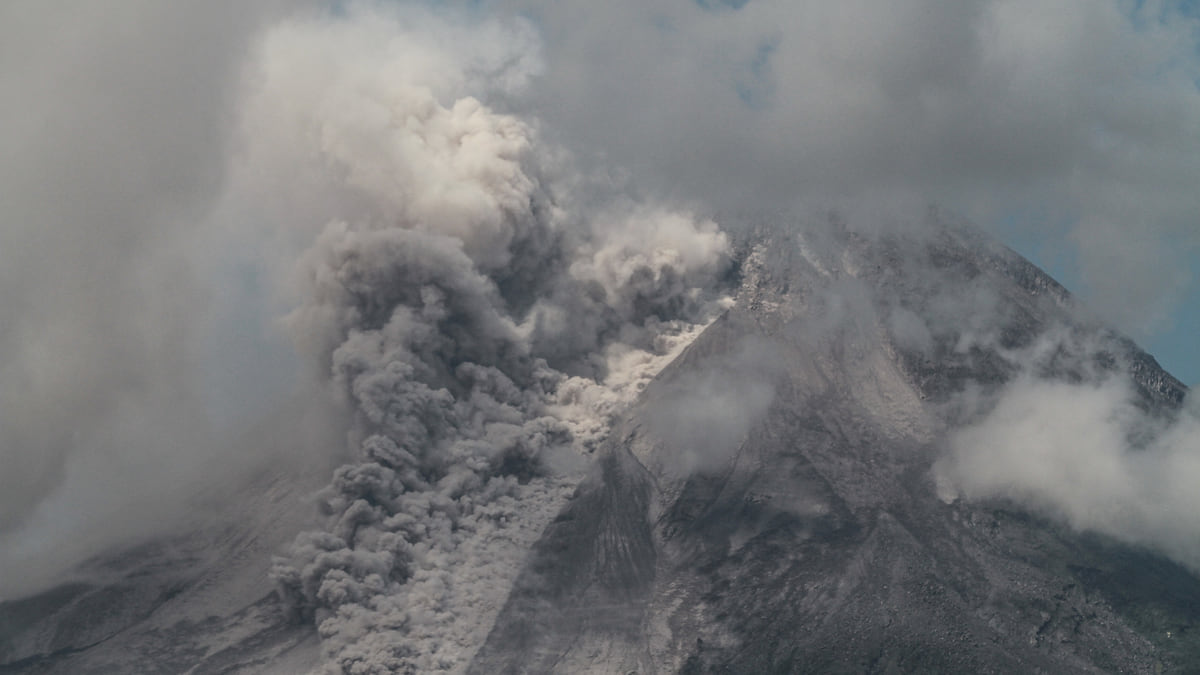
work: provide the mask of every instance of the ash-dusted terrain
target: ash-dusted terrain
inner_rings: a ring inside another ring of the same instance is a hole
[[[1190,672],[1199,657],[1200,580],[1186,566],[1188,552],[1152,516],[1142,522],[1143,539],[1116,520],[1098,525],[1075,517],[1076,502],[1013,474],[1001,490],[977,475],[973,441],[1028,381],[1092,392],[1123,382],[1136,423],[1121,426],[1133,465],[1189,421],[1185,388],[1129,341],[1090,318],[1059,285],[1027,261],[969,228],[945,224],[936,215],[906,233],[864,233],[835,220],[828,228],[752,227],[733,251],[736,302],[691,341],[596,438],[583,481],[569,498],[572,470],[513,471],[488,511],[482,487],[439,499],[439,487],[412,492],[402,507],[378,497],[337,506],[325,529],[302,535],[296,542],[336,542],[275,559],[274,584],[267,578],[272,556],[311,520],[296,507],[306,490],[281,479],[261,481],[246,497],[244,519],[95,562],[99,581],[69,585],[0,606],[0,673],[427,672],[519,673],[1004,672]],[[390,521],[360,516],[370,529],[345,530],[346,513],[393,509],[393,520],[414,512],[413,499],[437,514],[456,543],[432,545],[434,531],[408,539],[407,557],[387,571],[378,534]],[[323,494],[347,494],[345,466]],[[1039,473],[1037,437],[1027,437],[1029,461]],[[465,516],[468,497],[482,506]]]
[[[289,621],[267,578],[271,558],[298,529],[313,520],[301,497],[315,486],[311,480],[267,478],[254,481],[215,524],[183,532],[176,537],[154,541],[113,555],[102,556],[83,567],[80,579],[34,596],[0,604],[0,673],[219,673],[244,672],[289,674],[305,672],[318,662],[317,637],[312,628]]]
[[[1197,667],[1195,623],[1200,605],[1200,581],[1186,569],[1146,550],[1070,529],[1000,498],[970,502],[951,494],[935,464],[948,453],[947,435],[974,416],[964,399],[998,390],[1024,367],[1035,376],[1073,381],[1131,375],[1140,407],[1170,418],[1186,392],[1134,345],[1081,318],[1064,289],[1020,257],[963,230],[939,229],[924,241],[839,237],[842,247],[812,248],[785,236],[755,247],[742,269],[745,281],[738,303],[662,373],[611,437],[596,472],[548,529],[470,672],[745,672],[1188,672]]]

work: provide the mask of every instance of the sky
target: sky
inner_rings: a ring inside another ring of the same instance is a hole
[[[1170,373],[1189,387],[1200,383],[1200,313],[1200,278],[1192,271],[1183,272],[1170,310],[1147,330],[1140,333],[1136,327],[1124,329],[1131,335],[1137,335],[1136,341]],[[1095,304],[1097,300],[1091,288],[1083,281],[1076,254],[1071,243],[1062,236],[1049,236],[1043,233],[1027,234],[1016,233],[1012,230],[1000,229],[996,235],[1009,246],[1040,267],[1087,303]],[[1188,270],[1200,270],[1200,256],[1193,252],[1179,256],[1179,265]]]
[[[375,136],[350,133],[393,123],[383,106],[342,109],[329,101],[404,82],[403,100],[451,108],[466,96],[486,103],[478,118],[511,124],[508,136],[548,148],[539,169],[564,185],[555,152],[587,191],[701,216],[686,221],[708,235],[706,216],[743,212],[787,214],[832,208],[852,219],[901,226],[933,205],[968,217],[1044,267],[1103,317],[1141,343],[1187,384],[1200,382],[1196,345],[1200,300],[1200,26],[1195,3],[1167,0],[777,0],[598,2],[591,0],[477,0],[428,4],[302,0],[57,2],[11,0],[0,8],[0,297],[0,536],[36,519],[59,539],[104,520],[142,533],[186,485],[199,486],[278,455],[230,440],[238,425],[285,406],[314,372],[296,355],[284,318],[303,301],[295,269],[331,221],[372,212],[363,195],[387,205],[380,218],[418,212],[450,194],[415,190],[438,177],[414,171],[388,193],[386,155]],[[347,54],[348,63],[312,57],[343,44],[349,34],[377,52]],[[437,167],[477,178],[494,166],[467,162]],[[358,192],[331,189],[325,171],[342,171]],[[303,126],[309,110],[319,111],[326,125]],[[578,197],[563,204],[588,213],[594,205]],[[610,280],[620,275],[595,262],[593,274]]]
[[[1200,384],[1200,360],[1196,355],[1196,336],[1200,334],[1200,285],[1192,280],[1180,301],[1180,309],[1171,320],[1171,327],[1146,341],[1144,347],[1157,358],[1166,369],[1191,387]],[[1193,269],[1200,268],[1200,259],[1193,257],[1188,259]]]

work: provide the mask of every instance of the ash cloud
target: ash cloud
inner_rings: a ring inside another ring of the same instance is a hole
[[[571,167],[570,158],[539,137],[537,123],[494,108],[476,96],[515,98],[539,63],[510,55],[529,29],[521,23],[482,22],[471,47],[450,52],[437,46],[463,36],[461,27],[426,13],[374,8],[331,19],[295,20],[265,35],[247,124],[274,127],[250,155],[273,163],[276,149],[336,210],[301,260],[297,281],[303,302],[287,320],[316,366],[352,411],[351,457],[317,498],[327,527],[298,536],[288,555],[278,558],[272,576],[299,616],[316,621],[331,672],[460,671],[489,628],[524,552],[563,501],[611,418],[679,344],[724,307],[719,283],[729,263],[730,243],[714,222],[660,204],[593,196],[592,180]],[[311,216],[295,227],[311,230]]]

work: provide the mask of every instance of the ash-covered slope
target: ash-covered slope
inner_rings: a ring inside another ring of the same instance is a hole
[[[1063,288],[1030,263],[969,229],[936,225],[914,237],[858,236],[836,227],[826,240],[777,235],[752,249],[742,268],[744,283],[737,304],[659,375],[613,433],[595,472],[542,537],[470,672],[527,672],[697,673],[715,672],[1188,672],[1200,654],[1193,624],[1200,616],[1200,581],[1186,569],[1149,550],[1076,529],[1005,495],[960,499],[939,466],[952,451],[954,433],[984,418],[1005,386],[1023,377],[1077,384],[1127,379],[1135,405],[1147,419],[1170,423],[1187,390],[1130,342],[1085,316]]]
[[[298,530],[311,524],[309,511],[297,508],[304,493],[313,489],[313,481],[282,472],[254,481],[228,503],[228,512],[169,537],[161,537],[94,559],[77,570],[73,580],[33,596],[0,603],[0,673],[7,675],[82,675],[186,673],[276,673],[284,675],[306,672],[318,663],[318,638],[312,627],[287,620],[287,610],[267,580],[271,557]]]

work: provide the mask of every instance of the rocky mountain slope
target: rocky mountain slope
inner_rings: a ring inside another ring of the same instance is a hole
[[[683,672],[1188,672],[1198,667],[1195,622],[1200,615],[1200,579],[1158,555],[1093,534],[1082,534],[1003,500],[968,502],[940,491],[934,468],[949,431],[978,415],[961,404],[968,393],[997,390],[1021,370],[1013,354],[1025,353],[1055,330],[1058,343],[1035,364],[1041,377],[1077,381],[1128,372],[1143,408],[1169,418],[1185,395],[1185,388],[1133,344],[1083,316],[1064,289],[1028,262],[968,229],[941,228],[916,240],[833,234],[839,245],[817,247],[786,236],[758,246],[743,269],[745,284],[737,306],[696,340],[654,383],[612,436],[597,470],[545,535],[470,672]],[[733,406],[746,433],[723,439],[717,427],[680,434],[663,421],[681,407],[707,410],[683,424],[728,424]],[[753,402],[754,387],[769,387],[769,403]],[[702,447],[716,437],[725,447]]]

